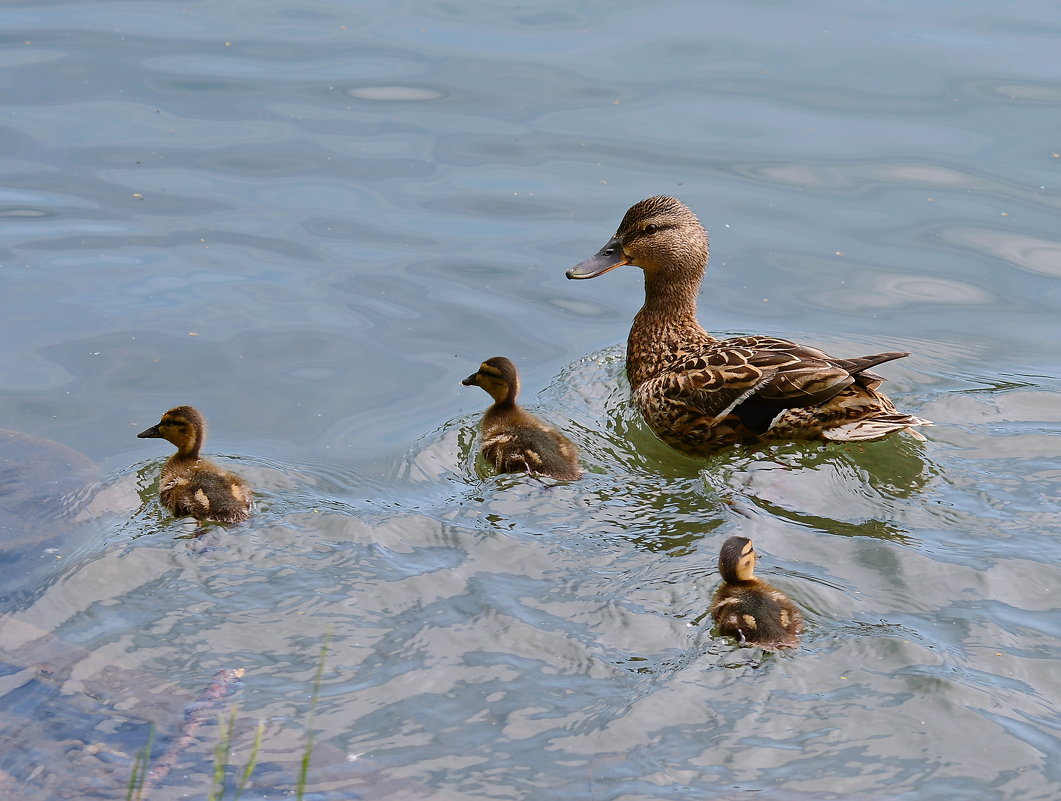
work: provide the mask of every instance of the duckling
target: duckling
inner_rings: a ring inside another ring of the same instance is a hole
[[[160,482],[160,499],[162,504],[176,516],[192,516],[200,525],[207,521],[230,523],[242,522],[248,518],[252,499],[251,490],[243,479],[200,457],[200,450],[206,438],[206,424],[201,412],[190,406],[178,406],[164,413],[158,424],[138,434],[138,438],[163,438],[177,446],[177,453],[170,457],[163,467]]]
[[[754,644],[768,650],[796,647],[803,623],[802,615],[790,599],[771,585],[754,577],[756,554],[751,539],[734,535],[725,541],[720,551],[718,566],[724,583],[714,593],[710,610],[721,635],[737,638],[741,644]]]
[[[569,279],[590,279],[625,264],[639,266],[644,272],[645,302],[635,317],[628,337],[626,369],[636,404],[653,433],[673,448],[693,456],[703,456],[724,445],[782,439],[873,440],[904,430],[923,440],[912,426],[931,425],[928,421],[896,411],[890,399],[876,389],[885,380],[868,368],[909,355],[902,351],[846,359],[833,357],[818,349],[771,336],[748,336],[719,340],[707,333],[696,320],[697,297],[709,258],[709,236],[694,213],[675,197],[657,196],[640,201],[627,211],[616,233],[597,254],[566,271]]]
[[[543,475],[562,480],[579,480],[583,475],[576,446],[556,429],[518,406],[516,400],[520,387],[517,369],[508,358],[494,357],[483,362],[477,371],[462,381],[464,386],[480,386],[495,400],[484,414],[482,421],[482,455],[500,472],[524,472]]]

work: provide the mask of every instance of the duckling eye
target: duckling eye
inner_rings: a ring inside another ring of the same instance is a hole
[[[658,226],[655,224],[647,224],[643,230],[643,234],[653,234],[658,231]]]

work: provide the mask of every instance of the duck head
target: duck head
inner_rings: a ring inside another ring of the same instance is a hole
[[[632,265],[639,267],[645,272],[646,283],[663,282],[692,282],[698,285],[705,270],[709,252],[708,234],[694,213],[678,199],[670,196],[654,196],[638,202],[626,212],[616,233],[598,253],[569,269],[566,274],[569,279],[585,279],[597,277],[619,266]]]
[[[734,583],[752,580],[756,559],[756,555],[752,541],[746,537],[734,536],[727,539],[721,547],[718,565],[719,572],[726,583]]]
[[[205,419],[198,410],[190,406],[178,406],[164,413],[159,423],[137,435],[138,438],[163,438],[176,446],[179,455],[197,458],[205,438],[206,430]]]
[[[518,373],[514,364],[508,359],[504,357],[493,357],[483,362],[477,371],[463,380],[462,384],[466,386],[478,386],[484,389],[498,403],[514,404],[520,388]]]

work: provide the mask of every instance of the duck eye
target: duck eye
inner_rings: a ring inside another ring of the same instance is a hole
[[[647,224],[643,230],[643,234],[653,234],[658,231],[658,226],[654,224]]]

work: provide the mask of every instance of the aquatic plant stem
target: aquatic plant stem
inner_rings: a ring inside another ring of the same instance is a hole
[[[313,727],[316,708],[319,700],[320,689],[325,661],[332,634],[331,629],[329,628],[322,643],[315,675],[309,711],[307,717],[307,736],[306,747],[302,757],[296,790],[296,801],[303,800],[314,743],[315,731]]]
[[[143,794],[148,767],[150,761],[155,731],[153,724],[149,731],[149,735],[145,746],[135,754],[131,773],[126,795],[126,801],[141,801]]]
[[[251,752],[242,774],[234,797],[234,801],[238,801],[249,780],[251,774],[256,764],[263,738],[265,726],[264,721],[259,720],[256,730]]]
[[[237,708],[234,704],[227,720],[222,712],[218,714],[218,739],[214,747],[213,771],[210,791],[208,797],[209,801],[218,801],[224,794],[225,771],[228,765]]]

